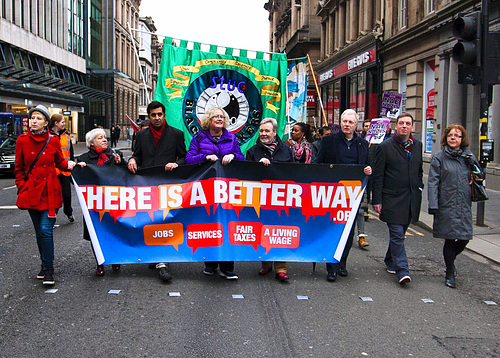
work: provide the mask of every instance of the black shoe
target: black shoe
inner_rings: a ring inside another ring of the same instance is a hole
[[[211,267],[205,266],[204,271],[203,269],[203,274],[210,276],[213,276],[215,273],[216,271],[217,270]]]
[[[46,285],[54,285],[55,283],[54,274],[54,270],[53,268],[49,268],[45,270],[45,274],[43,280],[43,284]]]
[[[341,268],[338,273],[339,276],[344,277],[348,276],[348,272],[344,267],[343,269]]]
[[[456,288],[455,276],[452,274],[447,274],[445,277],[445,285],[448,287],[452,288]]]
[[[332,282],[336,281],[337,276],[337,272],[328,272],[327,277],[327,281]]]
[[[219,276],[224,277],[228,280],[237,280],[238,278],[238,276],[232,271],[222,271],[222,270],[219,272]]]
[[[158,273],[161,280],[167,282],[172,280],[172,277],[166,265],[163,266],[158,268]]]
[[[43,267],[37,275],[37,279],[43,279],[45,276],[45,269],[44,271]]]
[[[67,217],[69,221],[69,222],[73,223],[75,220],[75,219],[73,215],[68,215]]]

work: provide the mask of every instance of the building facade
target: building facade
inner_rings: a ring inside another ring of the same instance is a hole
[[[86,58],[87,54],[85,44],[86,4],[83,0],[69,1],[59,0],[50,2],[29,0],[10,1],[0,0],[0,137],[16,136],[28,129],[28,109],[42,103],[48,107],[51,113],[61,113],[66,117],[67,127],[75,139],[81,137],[79,130],[85,122],[85,103],[91,100],[102,102],[108,95],[89,86],[86,74]]]
[[[383,0],[328,0],[319,2],[315,13],[321,20],[321,37],[320,58],[315,68],[318,75],[318,80],[322,100],[329,124],[340,124],[340,114],[347,108],[355,109],[359,115],[359,128],[364,120],[377,117],[379,98],[381,91],[382,66],[379,58],[380,54],[379,46],[383,28]]]
[[[269,13],[270,29],[270,44],[269,48],[270,52],[282,52],[286,53],[288,58],[301,58],[309,55],[311,63],[317,63],[320,55],[320,43],[321,33],[320,20],[315,14],[318,0],[269,0],[264,6]],[[309,124],[314,125],[316,117],[316,124],[320,126],[322,122],[321,117],[317,117],[314,99],[316,95],[316,91],[312,72],[308,65],[308,105],[307,116]]]
[[[467,14],[481,9],[481,0],[323,0],[316,2],[315,14],[320,24],[320,43],[318,59],[313,62],[322,102],[329,124],[339,124],[339,115],[347,108],[355,109],[360,116],[359,130],[363,120],[370,120],[380,116],[383,91],[402,93],[401,111],[410,112],[415,117],[414,136],[423,142],[426,171],[432,154],[440,150],[440,138],[445,128],[452,123],[461,123],[468,131],[472,150],[477,156],[479,151],[479,122],[480,90],[479,85],[458,84],[458,66],[452,57],[452,49],[456,41],[452,33],[452,25],[459,13]],[[293,32],[298,13],[292,9],[298,5],[303,7],[303,1],[269,1],[265,8],[282,9],[276,14],[270,13],[271,51],[283,51],[293,45]],[[490,139],[500,138],[500,86],[493,86],[489,110],[488,135]],[[488,187],[500,189],[500,145],[496,144],[493,161],[487,165]],[[489,31],[500,31],[499,2],[492,1],[489,10]],[[322,112],[317,102],[315,116],[319,118]]]
[[[385,9],[385,25],[383,37],[379,48],[383,70],[383,79],[382,90],[402,93],[405,97],[403,110],[410,112],[416,118],[415,136],[423,141],[426,171],[432,154],[440,150],[440,138],[445,128],[452,123],[458,123],[464,126],[468,133],[471,149],[477,157],[479,152],[480,85],[458,84],[458,65],[452,57],[452,49],[457,41],[452,32],[452,25],[459,13],[467,14],[481,9],[481,1],[435,0],[397,0]],[[497,84],[493,89],[493,95],[489,112],[488,137],[492,139],[499,138],[500,110],[500,88]],[[500,189],[500,149],[497,145],[494,163],[488,164],[488,187]],[[489,14],[490,19],[489,30],[496,31],[500,30],[499,3],[491,2]]]
[[[147,106],[153,99],[157,83],[162,51],[161,45],[155,32],[157,30],[151,17],[141,17],[139,20],[139,29],[138,34],[140,46],[139,52],[140,66],[141,71],[140,73],[141,81],[139,84],[139,118],[141,121],[147,119]]]
[[[115,72],[113,88],[114,97],[113,110],[113,114],[110,124],[115,124],[120,126],[122,130],[121,135],[126,138],[128,131],[126,130],[130,125],[127,116],[137,121],[139,115],[139,63],[138,59],[139,43],[139,38],[137,32],[130,30],[139,28],[139,12],[140,0],[114,0],[114,67]]]

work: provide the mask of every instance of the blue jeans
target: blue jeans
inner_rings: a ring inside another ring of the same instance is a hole
[[[53,268],[54,254],[53,231],[53,227],[57,218],[48,218],[48,210],[39,211],[35,209],[29,209],[28,211],[34,226],[36,235],[37,243],[39,251],[42,264],[42,269]],[[57,214],[57,208],[56,211]]]
[[[390,238],[389,245],[384,261],[388,269],[395,270],[399,279],[400,279],[404,276],[409,275],[409,271],[408,262],[404,245],[405,233],[408,227],[408,225],[393,224],[387,223],[389,230],[389,234]]]

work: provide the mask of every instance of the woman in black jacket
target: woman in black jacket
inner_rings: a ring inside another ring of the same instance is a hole
[[[126,165],[121,152],[108,147],[106,135],[105,131],[99,127],[90,131],[86,135],[86,144],[89,151],[79,156],[77,160],[79,166],[84,166],[88,164],[101,165],[111,165],[122,166]],[[98,263],[96,270],[96,276],[104,276],[104,265],[99,265]],[[90,241],[90,236],[85,222],[84,227],[84,239]],[[113,264],[112,267],[113,271],[117,271],[121,268],[119,264]]]

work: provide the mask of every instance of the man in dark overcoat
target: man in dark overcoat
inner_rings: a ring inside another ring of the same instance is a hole
[[[187,153],[185,145],[183,132],[168,125],[165,120],[165,106],[161,103],[157,101],[152,101],[147,108],[148,118],[150,122],[149,127],[141,130],[136,133],[136,139],[133,156],[128,160],[128,170],[135,174],[139,168],[145,168],[157,166],[164,166],[165,171],[170,171],[178,167],[179,164],[183,164]],[[160,279],[164,281],[170,281],[172,277],[168,269],[168,264],[159,262],[156,266]]]
[[[387,272],[397,275],[399,283],[403,285],[411,281],[404,243],[405,233],[410,223],[416,223],[419,218],[423,188],[422,145],[420,141],[413,138],[412,133],[414,121],[412,116],[408,113],[402,113],[397,117],[394,135],[379,145],[376,150],[373,180],[373,194],[372,201],[374,210],[380,214],[380,220],[386,222],[389,229],[389,246],[384,260],[387,267]]]
[[[368,146],[368,142],[355,133],[358,121],[358,114],[352,109],[346,109],[341,116],[341,131],[332,135],[323,137],[321,141],[319,151],[316,160],[317,163],[339,164],[361,164],[365,165],[364,170],[365,175],[372,175],[372,170],[370,163],[370,159]],[[346,243],[341,259],[339,263],[327,263],[327,280],[331,282],[336,281],[337,275],[344,277],[348,275],[346,264],[348,255],[352,246],[355,226],[353,224]]]

